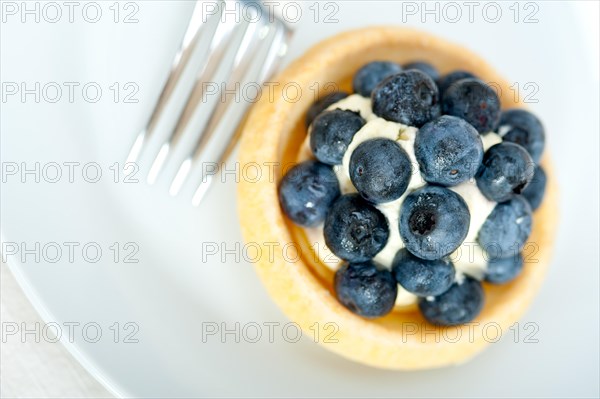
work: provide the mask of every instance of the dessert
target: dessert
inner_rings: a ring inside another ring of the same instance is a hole
[[[239,183],[240,215],[245,239],[267,249],[276,241],[281,249],[258,261],[255,268],[272,296],[291,319],[307,331],[317,323],[335,323],[337,343],[324,346],[346,357],[378,367],[398,369],[429,368],[458,363],[479,352],[489,341],[485,331],[491,323],[505,330],[521,316],[540,283],[548,262],[555,225],[555,188],[546,157],[541,167],[533,163],[543,155],[544,131],[536,116],[524,110],[508,110],[522,105],[513,103],[508,84],[478,57],[461,48],[424,33],[406,29],[377,27],[341,34],[316,46],[277,77],[280,83],[294,82],[307,90],[313,83],[336,82],[348,93],[332,94],[314,103],[310,97],[293,103],[275,98],[259,102],[245,124],[240,163],[280,162],[274,180],[265,174],[257,181]],[[292,244],[299,249],[298,259],[291,259],[282,250]],[[502,89],[497,93],[485,82],[493,82]],[[533,264],[529,244],[537,248]],[[539,207],[533,216],[530,201]]]

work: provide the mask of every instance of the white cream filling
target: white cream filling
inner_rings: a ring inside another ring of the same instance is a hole
[[[406,151],[413,166],[413,173],[406,192],[398,199],[390,202],[376,205],[386,218],[390,227],[390,233],[386,245],[373,259],[376,263],[390,270],[393,259],[398,250],[402,249],[404,245],[397,228],[400,208],[405,198],[409,193],[426,184],[421,175],[414,151],[414,143],[418,128],[388,121],[378,117],[372,112],[370,99],[356,94],[352,94],[327,108],[327,110],[340,109],[358,112],[367,122],[355,135],[343,157],[342,164],[334,167],[342,194],[356,192],[349,175],[349,164],[351,155],[355,148],[363,142],[375,138],[387,138],[395,141]],[[457,280],[461,279],[463,273],[482,280],[487,266],[486,255],[482,247],[478,245],[476,238],[481,227],[497,203],[486,199],[476,186],[475,179],[471,180],[449,188],[463,197],[468,207],[471,217],[468,233],[463,243],[451,256],[457,272]],[[304,229],[321,262],[335,272],[343,262],[331,252],[325,243],[322,226]],[[395,306],[406,306],[416,302],[417,297],[398,285],[398,294]],[[492,146],[502,142],[502,138],[493,131],[481,136],[483,145],[485,151]],[[313,158],[309,143],[310,131],[298,155],[298,163]]]

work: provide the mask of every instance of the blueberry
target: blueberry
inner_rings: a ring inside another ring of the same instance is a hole
[[[415,69],[419,70],[425,73],[435,81],[440,78],[439,71],[429,63],[418,61],[420,62],[412,62],[405,65],[403,67],[404,70]]]
[[[447,74],[437,80],[437,84],[439,89],[440,97],[443,98],[445,92],[451,85],[459,80],[470,78],[476,78],[476,76],[469,72],[460,70],[458,70]]]
[[[462,79],[452,84],[445,92],[442,102],[442,113],[455,116],[463,119],[469,123],[481,134],[494,130],[500,118],[500,99],[494,90],[482,81],[478,79]]]
[[[512,143],[502,142],[491,147],[485,152],[481,166],[477,174],[476,179],[477,185],[484,196],[493,201],[500,202],[506,201],[517,195],[522,193],[533,177],[534,165],[533,161],[525,149],[519,145]]]
[[[371,96],[373,112],[377,115],[387,120],[401,123],[405,125],[419,127],[440,115],[439,97],[437,87],[432,79],[423,72],[414,69],[401,72],[386,79],[375,88]]]
[[[477,131],[469,124],[460,118],[444,115],[424,125],[417,133],[414,146],[415,153],[423,178],[428,182],[448,186],[453,186],[474,177],[482,161],[484,152],[481,138]]]
[[[307,128],[317,116],[331,105],[347,97],[349,94],[345,92],[332,92],[320,98],[315,102],[311,105],[306,115],[305,122]]]
[[[486,220],[483,224],[479,231],[477,239],[479,243],[488,254],[489,258],[501,258],[512,256],[521,250],[530,235],[532,227],[532,213],[530,205],[523,197],[519,195],[506,202],[497,204]]]
[[[520,253],[516,255],[504,258],[490,259],[487,265],[485,280],[494,284],[503,284],[512,280],[518,276],[522,270],[523,266],[523,259]]]
[[[533,211],[535,210],[540,206],[544,196],[546,187],[547,179],[546,174],[541,166],[536,165],[534,170],[533,177],[529,185],[523,190],[522,194],[524,198],[528,201]]]
[[[374,61],[365,65],[356,72],[353,79],[353,90],[362,96],[369,97],[376,86],[385,79],[402,71],[401,66],[393,62],[385,61]]]
[[[342,163],[342,159],[344,154],[357,131],[361,129],[366,122],[358,113],[347,110],[334,109],[329,111],[324,111],[313,120],[310,138],[310,146],[313,153],[318,160],[329,165],[337,165]]]
[[[388,270],[378,270],[376,266],[370,261],[359,263],[351,263],[343,265],[335,274],[334,284],[336,296],[340,303],[356,314],[368,318],[374,318],[386,315],[393,309],[397,294],[397,284],[392,275]]]
[[[501,115],[498,130],[505,141],[513,142],[522,145],[528,151],[535,162],[539,162],[543,152],[545,144],[545,131],[543,126],[538,118],[530,112],[520,109],[512,109],[503,112]]]
[[[279,200],[285,214],[296,224],[307,227],[316,226],[324,220],[327,212],[332,203],[341,194],[337,178],[331,167],[316,161],[310,160],[299,164],[290,169],[283,178],[279,186]]]
[[[452,263],[446,258],[435,260],[426,260],[416,257],[404,248],[398,251],[393,260],[392,267],[392,272],[398,283],[409,292],[419,296],[434,296],[439,295],[448,290],[454,281],[455,273],[455,269]]]
[[[407,154],[398,143],[392,140],[383,138],[378,138],[365,141],[356,147],[350,158],[349,170],[351,181],[363,198],[374,203],[379,203],[392,201],[398,198],[406,191],[412,174],[412,164]]]
[[[463,324],[472,321],[480,312],[483,307],[484,301],[484,292],[480,282],[466,275],[463,282],[455,283],[444,293],[431,299],[422,298],[419,302],[419,308],[426,320],[433,324],[443,326],[449,326]]]
[[[470,221],[470,214],[466,203],[460,195],[443,187],[435,186],[425,186],[407,195],[401,207],[399,221],[399,227],[400,235],[407,249],[414,255],[423,259],[430,260],[439,259],[452,253],[464,240],[468,232]]]
[[[326,244],[331,251],[340,258],[352,262],[364,262],[374,257],[378,252],[382,250],[388,241],[389,231],[387,220],[383,214],[357,194],[348,194],[340,197],[335,201],[326,216],[324,226],[324,236]]]

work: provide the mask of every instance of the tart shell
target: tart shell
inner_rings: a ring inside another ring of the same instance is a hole
[[[469,70],[497,89],[503,108],[524,107],[514,96],[509,84],[478,56],[464,48],[427,33],[411,29],[392,27],[370,27],[339,34],[319,43],[290,65],[271,81],[272,93],[265,92],[253,108],[244,126],[239,158],[241,169],[251,166],[261,171],[256,177],[241,179],[238,188],[238,208],[244,240],[261,250],[253,265],[270,295],[290,319],[299,324],[307,336],[316,338],[315,329],[319,329],[318,342],[328,349],[354,361],[380,368],[402,370],[435,368],[464,362],[482,350],[487,344],[495,342],[523,315],[540,287],[550,261],[557,222],[557,186],[548,153],[542,162],[548,178],[544,201],[533,217],[533,231],[524,249],[525,265],[519,277],[505,285],[484,284],[486,298],[483,310],[473,322],[461,326],[439,327],[428,324],[415,307],[391,313],[383,318],[368,320],[353,314],[338,302],[332,290],[333,273],[318,261],[300,228],[293,225],[283,214],[279,205],[277,185],[286,170],[293,165],[306,133],[304,122],[306,112],[315,99],[336,85],[342,90],[351,91],[351,77],[358,68],[372,60],[389,60],[401,63],[418,60],[429,62],[444,73],[457,69]]]

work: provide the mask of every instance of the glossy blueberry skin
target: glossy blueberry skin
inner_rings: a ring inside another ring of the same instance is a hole
[[[401,207],[399,221],[399,232],[407,250],[417,257],[428,260],[440,259],[452,253],[464,240],[467,234],[470,222],[470,213],[467,205],[461,196],[446,188],[438,186],[425,186],[407,195]]]
[[[398,283],[408,291],[418,296],[437,296],[449,289],[453,282],[455,277],[455,269],[453,263],[446,258],[435,260],[424,260],[413,255],[404,248],[397,252],[392,263],[392,272]]]
[[[412,165],[408,155],[400,145],[395,141],[383,138],[378,138],[365,141],[355,148],[350,158],[349,169],[351,181],[363,198],[374,203],[380,203],[392,201],[400,197],[407,189],[412,173]]]
[[[331,105],[347,97],[349,94],[345,92],[334,92],[326,95],[320,98],[315,102],[311,105],[306,115],[305,120],[306,127],[308,127],[317,116]]]
[[[401,123],[405,125],[419,127],[440,115],[440,108],[438,90],[433,80],[423,72],[413,69],[391,76],[379,84],[373,91],[371,96],[373,113],[387,120]]]
[[[387,314],[393,309],[397,295],[397,284],[392,275],[388,270],[378,270],[371,260],[366,262],[345,264],[335,273],[334,284],[336,296],[340,303],[354,313],[366,318],[374,318],[383,316]]]
[[[502,136],[504,141],[514,142],[524,147],[529,153],[536,164],[540,161],[545,145],[545,130],[539,119],[534,115],[526,110],[518,109],[513,109],[502,112],[498,126],[498,131]]]
[[[463,119],[473,126],[481,134],[492,131],[497,125],[500,117],[501,107],[499,97],[493,89],[482,81],[478,79],[462,79],[452,84],[445,92],[442,102],[442,113],[455,116]]]
[[[340,194],[339,184],[335,173],[331,167],[316,161],[308,160],[295,166],[286,173],[279,185],[279,200],[284,213],[297,225],[308,227],[316,226],[324,220],[327,212],[333,202]]]
[[[481,138],[477,131],[469,124],[463,120],[452,116],[444,115],[422,126],[416,136],[414,147],[416,158],[420,167],[421,174],[425,181],[445,186],[454,186],[475,176],[482,161],[484,152]]]
[[[440,97],[443,98],[445,91],[454,83],[460,80],[468,78],[476,78],[476,75],[466,71],[458,70],[447,74],[443,76],[437,80],[437,84],[439,89]]]
[[[375,61],[367,64],[360,68],[353,77],[353,91],[365,97],[370,97],[373,90],[377,85],[387,78],[402,71],[402,67],[394,62],[384,61]]]
[[[435,81],[440,77],[439,71],[429,63],[423,62],[417,61],[419,62],[412,62],[404,65],[403,68],[404,70],[415,69],[419,70],[425,73]]]
[[[318,160],[326,164],[333,165],[341,164],[343,156],[356,132],[362,128],[366,122],[358,113],[346,110],[335,109],[333,110],[325,111],[316,117],[312,124],[310,136],[310,146],[313,153]]]
[[[534,171],[533,177],[531,181],[527,187],[523,190],[522,194],[524,198],[528,201],[531,207],[534,212],[541,204],[545,193],[547,181],[547,177],[545,172],[541,166],[536,165]]]
[[[530,236],[532,227],[532,213],[530,205],[521,195],[513,197],[511,200],[497,204],[480,229],[477,239],[479,243],[487,253],[489,258],[498,259],[513,256],[521,250],[524,244]]]
[[[480,282],[466,275],[462,284],[454,283],[447,291],[440,295],[435,297],[431,301],[425,298],[419,299],[419,307],[421,312],[427,321],[433,324],[441,326],[450,326],[468,323],[477,317],[483,307],[485,297],[483,289]]]
[[[485,276],[485,280],[494,284],[503,284],[512,280],[518,276],[522,270],[523,266],[523,258],[520,253],[516,255],[504,258],[490,259],[487,265],[487,268]]]
[[[533,161],[526,150],[519,145],[512,143],[505,142],[494,145],[485,152],[481,166],[477,174],[476,179],[477,185],[484,196],[493,201],[498,202],[504,202],[522,193],[533,177],[534,169],[534,165]]]
[[[374,257],[386,245],[389,235],[389,229],[387,221],[383,214],[357,194],[348,194],[340,197],[334,202],[326,216],[324,226],[324,236],[326,244],[331,251],[341,259],[351,262],[364,262]]]

